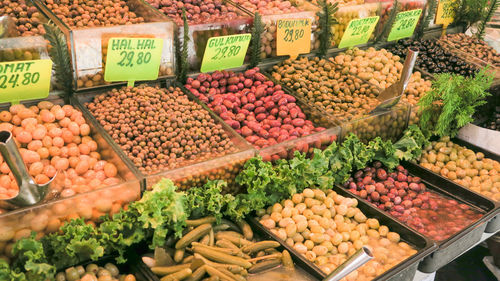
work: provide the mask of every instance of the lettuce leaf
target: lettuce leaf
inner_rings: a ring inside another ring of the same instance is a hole
[[[375,139],[371,140],[368,144],[367,148],[372,151],[374,155],[371,161],[379,161],[386,167],[390,170],[396,168],[399,164],[399,160],[396,154],[396,150],[390,140],[384,142],[380,137],[376,137]]]
[[[176,187],[172,181],[168,179],[162,179],[152,187],[152,192],[145,192],[140,200],[133,203],[129,206],[129,210],[139,213],[137,219],[143,228],[151,228],[153,231],[152,248],[163,246],[170,229],[176,237],[182,237],[182,232],[186,225],[186,221],[189,215],[184,208],[186,205],[186,195],[182,192],[176,192]]]
[[[422,155],[423,148],[429,144],[428,138],[424,135],[418,126],[414,125],[410,125],[405,131],[401,139],[394,144],[395,151],[395,155],[401,160],[405,160],[410,161],[418,158]]]

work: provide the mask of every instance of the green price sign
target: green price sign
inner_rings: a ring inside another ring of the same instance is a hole
[[[107,82],[128,81],[132,86],[134,81],[145,80],[155,80],[158,78],[162,52],[163,48],[163,39],[155,38],[110,38],[108,45],[104,77]]]
[[[410,37],[412,36],[422,13],[422,9],[414,9],[416,10],[411,10],[403,12],[398,13],[394,23],[388,37],[388,41],[392,41],[397,40],[404,38]]]
[[[358,45],[367,43],[375,28],[379,20],[379,16],[375,16],[373,17],[369,17],[361,19],[355,19],[350,21],[346,29],[339,45],[339,48],[352,47]]]
[[[238,67],[242,65],[251,39],[251,34],[239,34],[235,35],[212,37],[208,40],[202,62],[201,68],[201,72],[208,72]]]
[[[44,59],[42,60],[33,60],[9,62],[4,62],[0,63],[0,103],[7,102],[17,103],[22,100],[39,99],[47,97],[49,93],[52,69],[52,61],[48,59]]]

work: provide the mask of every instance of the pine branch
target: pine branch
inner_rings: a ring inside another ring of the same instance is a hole
[[[183,33],[182,52],[180,58],[180,65],[179,78],[181,82],[181,83],[185,83],[187,79],[187,74],[189,66],[188,59],[188,44],[190,39],[189,36],[189,29],[185,8],[183,8]]]
[[[477,36],[479,39],[483,39],[485,34],[486,26],[489,21],[491,21],[491,19],[496,10],[500,7],[500,2],[497,0],[491,0],[491,4],[488,9],[485,17],[483,17],[478,26]]]
[[[62,86],[66,98],[73,94],[73,74],[68,47],[67,43],[66,38],[62,31],[58,29],[56,25],[50,21],[44,24],[45,32],[44,38],[49,42],[49,48],[48,52],[53,62],[53,70],[55,71],[56,83]]]
[[[394,0],[392,6],[387,22],[385,23],[383,28],[381,32],[375,39],[375,44],[380,42],[382,40],[387,37],[393,25],[396,18],[396,16],[400,9],[400,6],[398,0]]]
[[[320,45],[317,53],[321,56],[325,56],[327,52],[331,45],[332,36],[331,31],[331,26],[338,23],[335,17],[335,14],[338,10],[338,3],[331,4],[326,0],[319,0],[318,3],[321,9],[317,13],[319,20],[319,26],[320,30],[319,33],[318,40],[320,40]]]
[[[423,36],[425,31],[434,17],[437,11],[437,6],[438,0],[428,0],[428,2],[425,11],[425,15],[424,19],[421,23],[417,31],[416,36],[417,39],[421,39]]]
[[[250,61],[250,67],[254,67],[258,65],[261,59],[261,36],[263,31],[263,27],[261,15],[257,11],[255,14],[254,21],[252,29],[252,38],[251,45],[252,51]]]

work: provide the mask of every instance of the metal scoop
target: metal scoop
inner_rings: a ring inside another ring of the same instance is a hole
[[[36,184],[29,174],[26,166],[23,160],[11,133],[8,131],[0,131],[0,153],[12,172],[19,188],[18,194],[14,198],[2,200],[4,203],[6,202],[19,207],[29,206],[40,202],[47,196],[50,184],[56,178],[58,173],[47,183],[42,185]]]
[[[364,246],[356,252],[347,260],[333,271],[326,277],[322,281],[338,281],[345,277],[355,270],[362,266],[373,258],[371,251],[365,246]]]
[[[401,75],[401,79],[383,91],[379,94],[378,98],[381,102],[375,109],[370,112],[370,114],[380,112],[386,111],[390,109],[398,103],[401,98],[407,87],[417,58],[418,52],[413,50],[409,48],[408,53],[406,57]]]

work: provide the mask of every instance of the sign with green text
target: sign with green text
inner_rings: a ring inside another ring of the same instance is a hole
[[[163,48],[163,39],[157,38],[110,38],[108,45],[104,78],[106,82],[128,81],[130,83],[141,80],[155,80],[158,78],[162,52]]]
[[[392,41],[397,40],[404,38],[410,37],[412,36],[422,13],[422,9],[414,9],[416,10],[411,10],[398,13],[395,20],[388,37],[388,41]]]
[[[311,42],[311,19],[303,18],[305,19],[281,19],[277,20],[277,42],[276,51],[278,56],[289,55],[292,59],[297,57],[299,54],[308,53],[310,52]]]
[[[370,17],[359,19],[354,19],[350,21],[343,35],[340,43],[339,48],[351,47],[367,43],[371,36],[379,20],[379,16]]]
[[[454,21],[455,13],[455,7],[457,3],[456,0],[439,0],[438,8],[437,10],[435,22],[437,24],[444,24],[442,25],[447,26],[450,24]]]
[[[4,62],[0,63],[0,103],[7,102],[11,102],[16,103],[23,100],[39,99],[47,97],[49,93],[52,70],[52,61],[49,59],[44,59],[40,60],[32,60],[8,62]]]
[[[235,35],[213,37],[209,38],[205,50],[201,67],[201,72],[209,72],[217,70],[222,70],[242,66],[244,61],[251,38],[251,34],[237,34]]]

